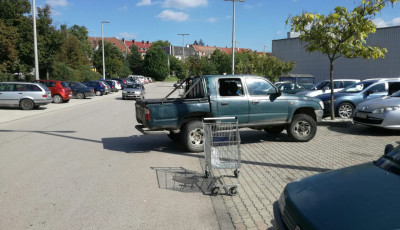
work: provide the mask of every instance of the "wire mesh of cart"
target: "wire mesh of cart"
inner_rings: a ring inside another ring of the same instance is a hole
[[[234,169],[233,175],[222,175],[218,177],[213,177],[214,181],[210,185],[211,194],[217,195],[223,188],[227,194],[236,195],[238,184],[239,170],[241,163],[240,140],[238,121],[237,117],[222,117],[218,118],[203,118],[204,138],[205,168],[205,177],[208,178],[213,174],[213,169]],[[235,178],[236,183],[224,183],[223,178],[226,177]]]

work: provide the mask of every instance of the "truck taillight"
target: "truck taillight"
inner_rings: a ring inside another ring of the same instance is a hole
[[[150,110],[147,108],[145,108],[145,120],[148,121],[149,121],[151,117]]]

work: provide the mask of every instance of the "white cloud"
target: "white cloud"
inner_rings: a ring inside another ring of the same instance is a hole
[[[136,4],[138,5],[136,6],[142,6],[151,5],[152,4],[151,0],[142,0]]]
[[[373,20],[373,23],[379,28],[383,27],[398,26],[400,25],[400,17],[396,18],[395,18],[390,21],[385,21],[385,20],[381,18],[377,18]]]
[[[206,20],[206,21],[210,23],[214,23],[219,19],[212,17],[211,17]]]
[[[124,6],[117,9],[120,11],[127,11],[128,9],[128,7],[126,6]]]
[[[165,1],[163,4],[164,7],[169,8],[183,9],[188,8],[192,8],[201,6],[205,6],[208,4],[208,0],[165,0]]]
[[[129,40],[133,39],[137,37],[137,34],[135,33],[121,32],[123,33],[119,33],[118,36],[122,38],[124,38],[128,40]]]
[[[188,20],[189,16],[189,15],[182,12],[178,12],[170,10],[164,10],[164,11],[160,13],[157,17],[163,20],[164,21],[175,21],[182,22]]]
[[[67,0],[47,0],[46,3],[52,7],[64,7],[68,5],[68,4]]]
[[[62,13],[52,8],[51,9],[51,15],[54,16],[60,16],[61,14]]]

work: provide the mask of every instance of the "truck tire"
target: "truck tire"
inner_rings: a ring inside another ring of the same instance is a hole
[[[315,135],[317,130],[317,126],[316,122],[313,118],[308,115],[304,114],[297,114],[295,115],[294,115],[291,122],[288,126],[287,130],[288,136],[296,141],[302,142],[306,142],[312,139]]]
[[[286,128],[283,126],[269,126],[271,127],[267,127],[263,130],[270,134],[279,134]]]
[[[204,150],[204,135],[203,126],[201,121],[191,121],[184,127],[182,139],[184,145],[189,152],[200,152]]]

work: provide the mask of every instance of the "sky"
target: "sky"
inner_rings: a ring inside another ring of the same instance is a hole
[[[104,37],[117,37],[121,39],[144,41],[168,40],[172,45],[181,46],[183,41],[182,37],[176,34],[190,34],[184,37],[185,44],[191,44],[202,39],[206,45],[221,47],[232,47],[233,2],[225,0],[105,0],[36,0],[37,8],[46,4],[51,5],[53,22],[56,27],[65,24],[69,27],[75,25],[84,26],[88,29],[90,37],[101,37],[101,21],[109,21],[109,24],[104,24]],[[235,25],[235,41],[237,41],[237,47],[270,52],[272,40],[286,38],[290,27],[285,22],[288,17],[298,15],[305,11],[314,13],[327,14],[333,11],[336,6],[344,6],[350,11],[362,0],[245,0],[245,2],[236,2]],[[400,25],[400,3],[393,6],[387,6],[374,19],[375,24],[379,27]]]

